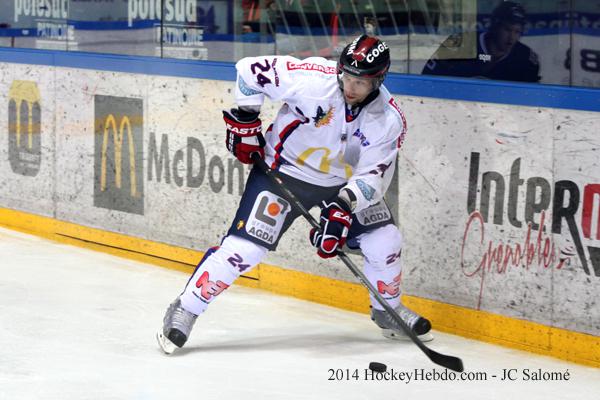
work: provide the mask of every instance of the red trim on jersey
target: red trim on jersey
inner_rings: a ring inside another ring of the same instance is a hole
[[[279,137],[279,143],[275,146],[275,150],[274,161],[271,166],[271,169],[276,169],[280,166],[281,162],[281,154],[283,150],[283,145],[284,143],[295,129],[303,123],[301,120],[294,120],[289,124],[280,132]]]
[[[402,145],[404,141],[405,136],[407,132],[407,124],[406,119],[404,114],[397,104],[396,103],[393,97],[391,97],[388,103],[398,112],[401,118],[402,122],[402,130],[399,136],[397,143],[397,148],[401,148]]]
[[[403,114],[401,110],[397,104],[396,103],[394,98],[392,96],[388,102],[402,117],[403,121],[404,119]]]

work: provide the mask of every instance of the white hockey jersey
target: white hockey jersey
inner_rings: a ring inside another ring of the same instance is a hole
[[[405,117],[386,88],[381,85],[379,95],[371,102],[354,114],[347,108],[337,80],[336,62],[317,57],[301,60],[288,56],[261,56],[241,59],[236,65],[237,72],[236,99],[238,106],[262,105],[265,96],[285,103],[266,133],[265,161],[273,168],[295,178],[317,185],[330,187],[344,184],[357,196],[355,213],[381,200],[391,181],[398,151],[406,132]]]

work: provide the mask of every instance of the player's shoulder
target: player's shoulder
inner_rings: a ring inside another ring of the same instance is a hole
[[[261,56],[250,56],[244,57],[238,60],[235,65],[238,70],[243,69],[249,68],[256,72],[256,71],[263,72],[267,71],[275,65],[280,68],[282,64],[284,65],[289,62],[293,63],[296,62],[301,61],[291,56],[271,55],[263,55]]]
[[[384,104],[383,109],[385,113],[389,120],[405,124],[405,118],[404,113],[392,95],[383,84],[380,89],[380,99]]]
[[[513,49],[515,56],[519,58],[520,60],[527,61],[532,64],[537,65],[539,64],[539,58],[536,52],[534,51],[528,46],[521,42],[516,42]]]
[[[285,55],[282,59],[284,64],[284,68],[291,73],[297,72],[310,74],[327,76],[337,76],[337,62],[320,57],[311,57],[303,59],[299,59]]]
[[[441,45],[442,48],[453,51],[459,51],[463,47],[464,37],[464,33],[460,32],[456,33],[454,33],[445,38]]]
[[[454,74],[448,70],[457,59],[463,61],[464,57],[463,54],[466,42],[471,40],[469,36],[467,36],[467,32],[457,32],[446,37],[431,56],[423,68],[422,73],[425,74],[435,74],[437,75]],[[481,46],[477,43],[478,52]]]
[[[396,134],[405,130],[406,128],[406,119],[404,113],[388,90],[382,85],[380,88],[380,93],[369,109],[371,119],[371,123],[380,127],[382,132],[392,132]]]

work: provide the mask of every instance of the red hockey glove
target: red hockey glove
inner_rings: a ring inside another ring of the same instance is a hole
[[[229,152],[233,154],[239,161],[245,164],[252,164],[251,154],[257,152],[264,159],[264,151],[265,141],[262,135],[262,122],[258,117],[259,113],[255,112],[249,112],[244,110],[231,108],[229,111],[223,109],[223,116],[226,126],[226,146]]]
[[[329,201],[323,201],[320,219],[320,229],[313,228],[310,232],[310,240],[313,246],[317,247],[317,254],[323,258],[328,258],[336,256],[337,250],[342,248],[346,240],[352,220],[350,206],[344,201],[337,196]]]

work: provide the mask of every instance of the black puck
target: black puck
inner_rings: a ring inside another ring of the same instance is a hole
[[[369,369],[375,372],[384,372],[387,370],[387,366],[385,364],[377,362],[370,362],[369,367]]]

